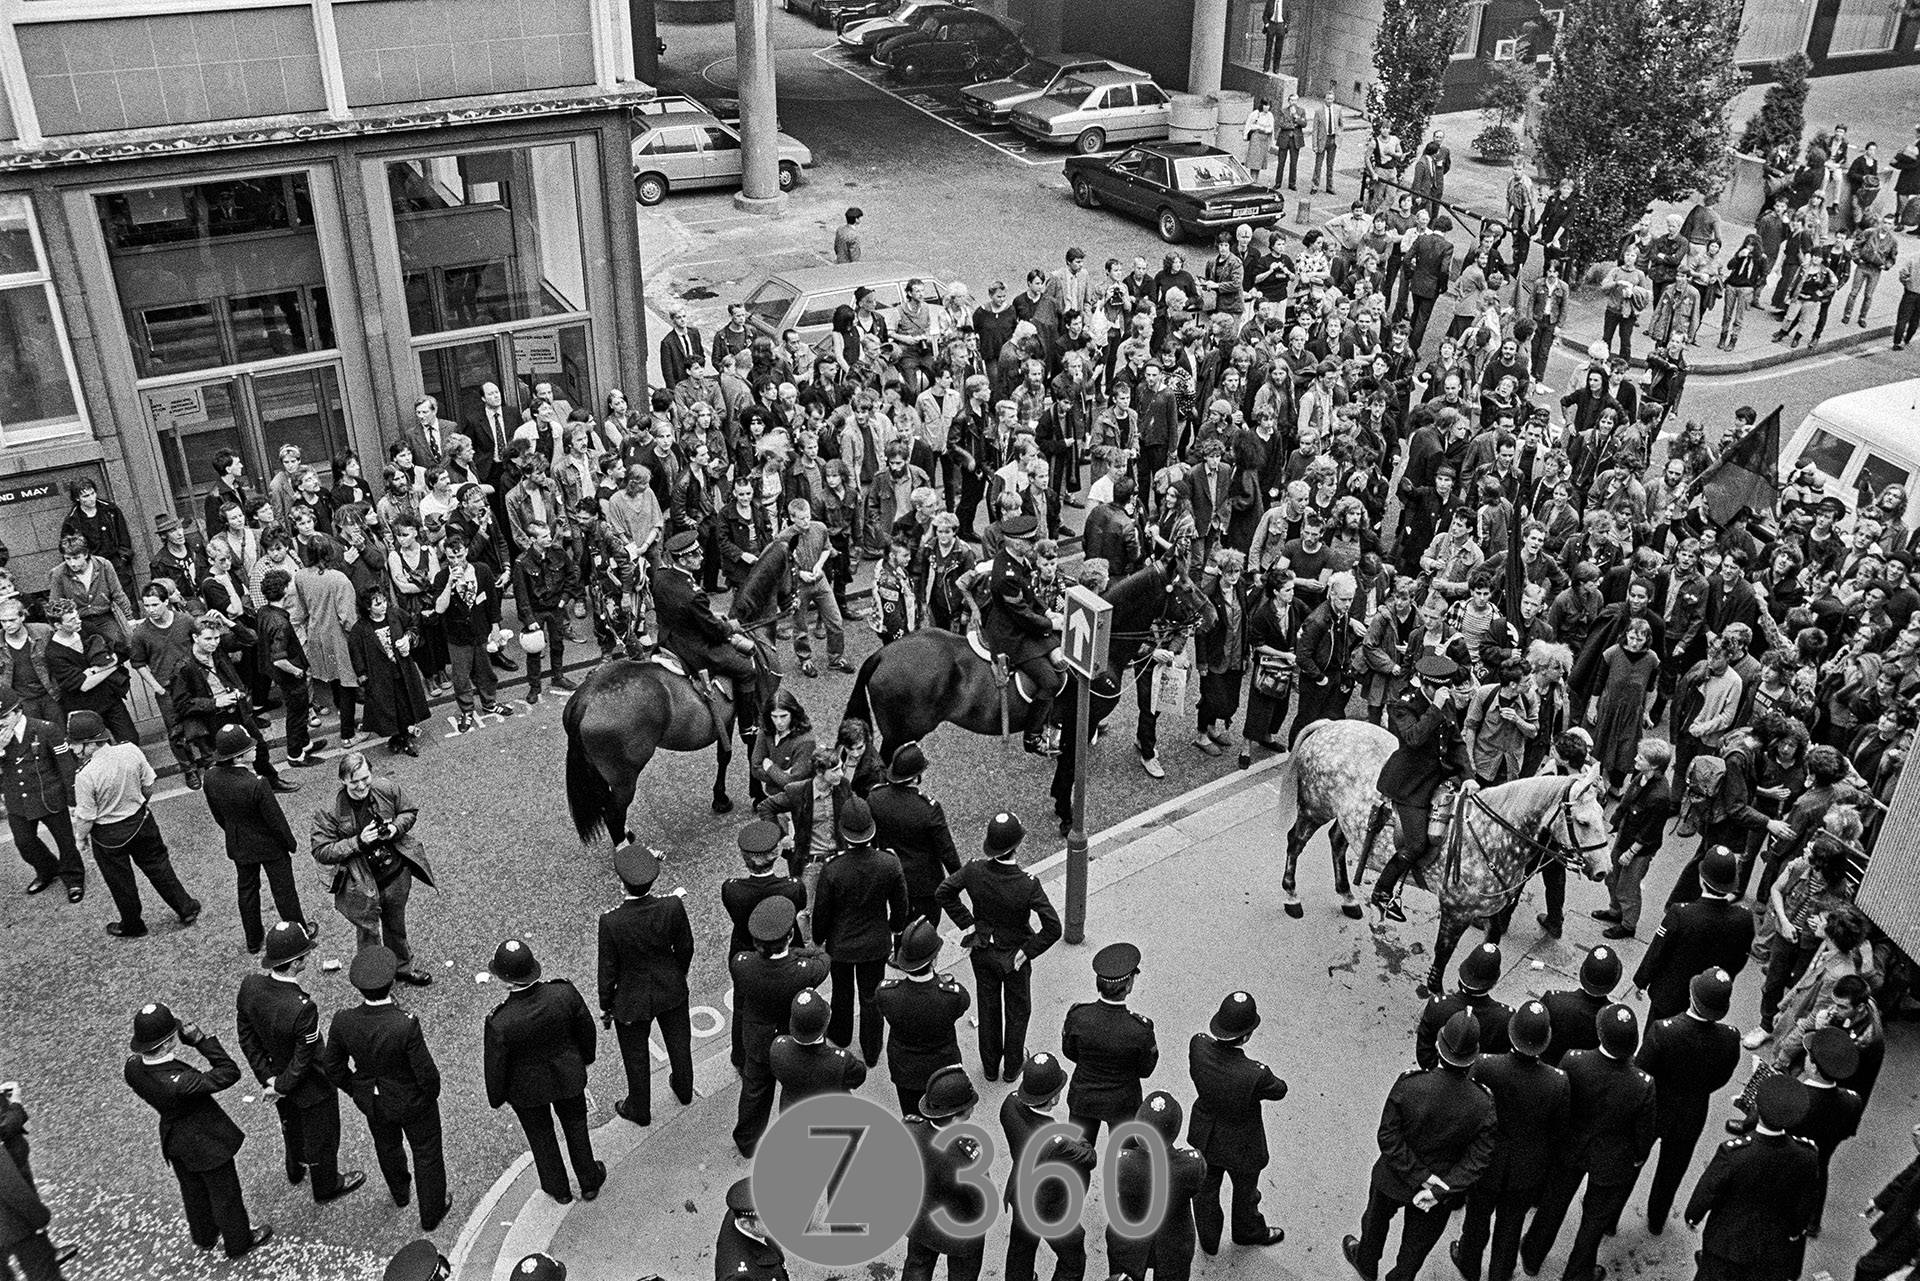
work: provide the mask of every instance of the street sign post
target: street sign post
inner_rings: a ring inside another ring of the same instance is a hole
[[[1062,936],[1071,945],[1083,941],[1088,883],[1088,849],[1085,810],[1091,711],[1089,695],[1093,678],[1105,669],[1111,636],[1111,605],[1088,588],[1074,585],[1067,593],[1063,650],[1068,666],[1075,673],[1076,707],[1073,748],[1074,766],[1068,846],[1066,904]]]

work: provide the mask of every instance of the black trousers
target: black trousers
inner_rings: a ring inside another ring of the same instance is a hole
[[[229,1160],[209,1170],[189,1171],[176,1164],[173,1168],[181,1189],[185,1215],[191,1240],[203,1250],[223,1241],[228,1257],[240,1257],[252,1247],[252,1229],[234,1162]]]
[[[1658,1132],[1659,1151],[1651,1181],[1647,1201],[1647,1216],[1650,1227],[1663,1226],[1670,1213],[1680,1186],[1686,1174],[1706,1121],[1706,1111],[1704,1105],[1699,1116],[1686,1118],[1677,1123],[1663,1122]]]
[[[285,1097],[277,1099],[275,1105],[279,1118],[285,1153],[287,1175],[291,1179],[307,1175],[316,1201],[337,1192],[341,1182],[338,1162],[341,1128],[338,1093],[329,1089],[325,1101],[302,1107]]]
[[[1357,1254],[1362,1267],[1368,1274],[1375,1271],[1384,1252],[1387,1235],[1394,1217],[1404,1212],[1406,1219],[1396,1262],[1385,1276],[1385,1281],[1414,1281],[1426,1259],[1443,1234],[1452,1212],[1450,1207],[1423,1211],[1406,1202],[1399,1202],[1373,1187],[1363,1216]]]
[[[1437,299],[1408,292],[1411,298],[1409,339],[1411,348],[1415,353],[1419,352]]]
[[[142,901],[134,873],[136,867],[143,872],[168,908],[181,918],[200,906],[178,878],[156,818],[144,807],[134,819],[118,824],[96,824],[90,838],[96,864],[118,911],[122,926],[136,931],[144,925]]]
[[[545,652],[527,655],[528,690],[530,695],[540,694],[542,687],[543,668],[550,671],[555,678],[563,674],[567,629],[565,613],[560,609],[533,610],[528,617],[521,620],[523,627],[540,626],[546,638],[547,648]]]
[[[604,1178],[594,1156],[587,1120],[586,1100],[583,1094],[535,1106],[512,1105],[527,1137],[542,1189],[555,1198],[570,1197],[571,1191],[556,1132],[555,1121],[557,1116],[560,1131],[564,1136],[573,1171],[583,1190],[596,1189]]]
[[[947,1260],[947,1281],[978,1281],[983,1268],[985,1249],[985,1239],[977,1239],[965,1244],[961,1249],[944,1255]],[[944,1252],[909,1237],[905,1260],[900,1273],[900,1281],[930,1281]]]
[[[832,961],[830,967],[832,987],[828,1040],[844,1049],[851,1044],[854,1032],[856,997],[859,1015],[859,1041],[861,1057],[870,1066],[878,1061],[884,1041],[884,1023],[877,1006],[877,990],[885,975],[886,963],[884,959],[863,961]]]
[[[741,1070],[742,1081],[736,1123],[732,1136],[737,1147],[749,1155],[769,1124],[775,1102],[776,1082],[770,1063],[770,1048],[777,1034],[773,1026],[742,1027],[743,1059]]]
[[[340,735],[343,745],[357,735],[358,726],[359,688],[336,680],[328,682],[330,698],[340,718]]]
[[[367,1114],[367,1120],[379,1168],[395,1202],[403,1203],[410,1194],[411,1182],[417,1177],[419,1206],[423,1222],[440,1211],[447,1198],[447,1177],[444,1157],[442,1121],[437,1102],[422,1107],[400,1121],[386,1120]],[[409,1174],[407,1147],[413,1151],[413,1174]]]
[[[1588,1182],[1581,1206],[1581,1217],[1563,1274],[1564,1281],[1587,1281],[1592,1277],[1600,1243],[1608,1229],[1613,1227],[1631,1192],[1632,1184],[1594,1184],[1588,1181],[1585,1170],[1562,1166],[1550,1176],[1541,1194],[1538,1208],[1521,1244],[1521,1265],[1531,1273],[1539,1270],[1553,1246],[1574,1197],[1583,1182]]]
[[[1516,1268],[1526,1213],[1537,1203],[1540,1186],[1519,1184],[1489,1187],[1484,1179],[1469,1190],[1459,1242],[1459,1254],[1464,1273],[1470,1277],[1479,1277],[1482,1257],[1491,1239],[1491,1253],[1487,1260],[1485,1275],[1488,1281],[1510,1281]]]
[[[62,1281],[62,1272],[57,1261],[56,1252],[45,1231],[41,1230],[13,1243],[10,1247],[0,1250],[0,1277],[7,1281],[14,1281],[15,1273],[8,1265],[6,1257],[10,1254],[25,1281]]]
[[[936,897],[930,894],[925,896],[909,895],[908,908],[909,922],[915,919],[924,919],[938,927],[942,919],[942,913]]]
[[[1903,345],[1912,341],[1920,327],[1920,293],[1909,291],[1903,289],[1898,304],[1892,338],[1894,343]]]
[[[1209,1163],[1204,1181],[1194,1204],[1194,1216],[1200,1245],[1210,1253],[1217,1251],[1228,1216],[1222,1211],[1221,1196],[1224,1181],[1231,1174],[1232,1184],[1230,1221],[1232,1240],[1238,1243],[1249,1242],[1265,1233],[1269,1227],[1259,1209],[1261,1195],[1258,1185],[1261,1169],[1230,1169]]]
[[[1009,1206],[1009,1233],[1004,1270],[1004,1281],[1034,1281],[1036,1260],[1041,1238],[1027,1231]],[[1051,1281],[1082,1281],[1086,1273],[1087,1256],[1084,1226],[1077,1225],[1073,1231],[1062,1237],[1047,1242],[1056,1259]]]
[[[1031,1013],[1031,967],[1017,951],[976,948],[970,954],[978,998],[979,1041],[983,1071],[996,1072],[1007,1078],[1017,1074],[1024,1065],[1026,1039]]]
[[[1351,688],[1345,681],[1344,676],[1336,674],[1323,686],[1308,680],[1299,681],[1297,692],[1298,707],[1288,741],[1291,746],[1305,727],[1316,720],[1343,718],[1351,695]]]
[[[305,677],[290,678],[283,672],[276,672],[276,683],[280,692],[285,712],[285,732],[287,757],[291,760],[300,758],[307,749],[311,736],[309,721],[311,698],[309,683]]]
[[[301,904],[290,857],[284,855],[264,862],[236,864],[238,904],[247,950],[257,953],[263,945],[265,934],[261,913],[261,877],[264,872],[273,899],[275,910],[281,920],[302,923],[307,919]]]
[[[1152,705],[1152,694],[1154,675],[1159,668],[1151,662],[1142,662],[1136,675],[1136,698],[1138,714],[1136,729],[1136,744],[1142,759],[1149,759],[1157,755],[1157,727],[1158,713]]]
[[[74,835],[69,811],[63,808],[40,818],[22,817],[9,812],[8,825],[20,855],[39,877],[60,879],[68,888],[85,886],[84,868]],[[42,841],[39,830],[42,825],[53,838],[58,856]]]
[[[690,1005],[683,1003],[673,1009],[659,1012],[650,1018],[616,1023],[614,1027],[624,1067],[627,1086],[626,1102],[630,1111],[641,1120],[651,1119],[651,1070],[650,1029],[657,1024],[669,1061],[669,1084],[676,1098],[684,1103],[690,1100],[692,1092]]]

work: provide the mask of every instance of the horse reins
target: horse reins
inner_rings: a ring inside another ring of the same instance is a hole
[[[1591,850],[1605,848],[1607,841],[1583,845],[1574,839],[1572,816],[1572,785],[1557,803],[1551,815],[1540,829],[1549,839],[1525,832],[1490,807],[1476,790],[1470,799],[1476,808],[1530,850],[1519,878],[1499,888],[1496,893],[1501,898],[1517,893],[1535,873],[1543,869],[1549,861],[1544,856],[1558,854],[1560,863],[1573,870],[1576,857]],[[1457,875],[1461,844],[1466,836],[1465,814],[1461,813],[1456,838],[1450,853],[1451,871]],[[1565,845],[1552,838],[1551,827],[1557,822],[1565,826]]]

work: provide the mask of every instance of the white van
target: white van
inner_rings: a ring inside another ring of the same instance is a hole
[[[1889,483],[1904,485],[1910,497],[1904,517],[1909,529],[1920,528],[1920,414],[1920,379],[1910,379],[1833,397],[1819,404],[1787,441],[1780,457],[1782,477],[1791,475],[1803,459],[1811,463],[1827,481],[1826,490],[1841,497],[1852,507],[1871,502]]]

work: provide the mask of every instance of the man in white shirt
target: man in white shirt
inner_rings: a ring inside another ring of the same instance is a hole
[[[119,920],[107,922],[105,932],[115,938],[137,938],[148,933],[134,870],[137,865],[184,927],[193,925],[201,913],[201,904],[186,890],[173,867],[158,821],[147,804],[157,775],[137,744],[113,743],[104,722],[95,712],[75,711],[68,721],[69,741],[80,763],[74,786],[73,824],[76,843],[90,844],[98,868],[119,913]]]

